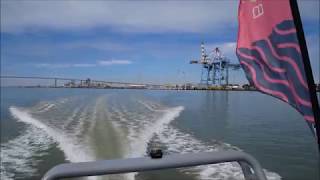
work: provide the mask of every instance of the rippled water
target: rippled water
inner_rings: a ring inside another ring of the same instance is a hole
[[[65,162],[78,162],[102,159],[109,159],[145,156],[150,144],[157,144],[161,146],[166,154],[208,151],[222,151],[228,149],[233,149],[250,153],[256,157],[265,169],[268,179],[318,179],[317,155],[316,144],[301,116],[287,105],[277,100],[257,92],[191,91],[109,90],[79,89],[41,89],[3,88],[1,100],[1,179],[39,179],[51,166]],[[222,164],[144,173],[135,173],[98,177],[91,177],[91,179],[215,179],[244,179],[239,166],[236,162]]]

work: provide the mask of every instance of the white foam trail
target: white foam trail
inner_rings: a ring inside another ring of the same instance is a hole
[[[167,125],[173,120],[180,115],[181,111],[183,111],[184,107],[180,106],[178,107],[171,108],[167,110],[165,110],[165,111],[161,117],[153,123],[152,122],[152,126],[145,127],[141,132],[144,132],[140,134],[139,133],[138,138],[136,138],[131,144],[131,150],[129,156],[130,157],[138,157],[142,155],[146,152],[148,142],[151,140],[154,135],[154,134],[158,134],[162,132],[166,126]]]
[[[94,127],[95,128],[97,121],[97,117],[98,109],[97,111],[99,104],[98,102],[97,102],[94,109],[93,110],[91,117],[90,124],[88,129],[90,130],[88,131],[93,131]]]
[[[58,101],[61,105],[62,104],[67,102],[67,101],[71,99],[72,98],[63,98]]]
[[[139,103],[145,106],[148,110],[157,112],[162,111],[164,110],[159,109],[161,110],[157,109],[156,108],[158,107],[154,104],[149,103],[151,102],[147,102],[139,100],[138,101]]]
[[[84,128],[85,120],[86,122],[89,117],[89,110],[90,106],[88,104],[82,111],[79,118],[77,120],[78,123],[74,129],[75,131],[75,135],[77,136],[82,135],[85,127]]]
[[[69,98],[63,98],[56,101],[52,102],[40,102],[38,105],[41,107],[38,107],[37,112],[39,113],[46,112],[52,109],[53,108],[65,103],[69,101],[71,99]]]
[[[168,152],[173,153],[186,153],[193,152],[216,151],[222,151],[228,149],[232,149],[241,150],[226,143],[216,143],[212,145],[207,144],[195,138],[191,135],[180,131],[169,125],[161,134],[158,134],[159,140],[164,143],[167,144]],[[182,171],[188,174],[192,174],[197,175],[199,179],[209,180],[219,180],[223,179],[238,180],[244,179],[242,171],[238,163],[220,163],[220,164],[192,167],[194,168],[187,168]],[[278,174],[265,170],[268,180],[278,180],[282,178]]]
[[[79,114],[81,109],[82,108],[78,107],[74,109],[71,116],[70,115],[64,123],[62,127],[64,129],[66,129],[72,122],[72,121],[76,120],[75,119],[78,114],[78,112]]]
[[[89,131],[93,131],[93,130],[96,125],[98,117],[98,113],[101,108],[104,108],[102,109],[105,113],[107,111],[104,105],[105,105],[106,99],[107,96],[101,96],[103,97],[98,98],[96,102],[95,103],[94,107],[92,111],[90,123],[89,127]]]
[[[42,107],[38,108],[38,113],[49,111],[50,109],[56,106],[54,103],[45,103]]]
[[[38,112],[44,112],[48,111],[52,108],[56,106],[55,104],[49,104],[48,106]]]
[[[46,150],[48,149],[50,144],[52,143],[52,139],[47,136],[46,133],[40,129],[30,126],[26,129],[25,133],[6,143],[1,145],[1,179],[7,179],[5,180],[14,179],[15,175],[7,170],[7,168],[14,168],[14,171],[25,174],[31,174],[35,175],[38,170],[32,166],[37,163],[33,157],[40,157],[46,154]]]
[[[180,106],[172,108],[163,111],[163,114],[154,122],[149,123],[151,124],[146,124],[139,132],[141,133],[137,134],[136,133],[138,132],[134,132],[133,129],[129,129],[129,139],[130,149],[128,153],[127,151],[127,158],[130,157],[140,157],[145,155],[147,149],[148,143],[152,138],[154,134],[158,134],[162,132],[167,125],[177,117],[179,116],[182,111],[183,111],[184,107]],[[131,180],[135,179],[135,177],[136,173],[131,173],[126,175],[127,179],[131,179]],[[131,125],[131,128],[134,128],[134,126]]]
[[[65,132],[50,127],[39,120],[33,117],[32,116],[27,110],[23,110],[19,108],[11,106],[9,109],[12,114],[17,120],[31,125],[44,131],[54,140],[58,143],[58,147],[63,151],[66,157],[66,159],[72,162],[80,162],[91,161],[95,160],[95,156],[93,152],[86,145],[79,142],[77,138],[69,134],[65,134]]]
[[[94,105],[90,104],[87,104],[85,108],[82,111],[79,118],[77,120],[78,123],[75,128],[76,132],[75,135],[78,136],[84,135],[85,130],[87,130],[91,131],[95,127],[97,119],[97,110],[101,104],[101,99],[103,98],[98,98]],[[87,135],[84,139],[88,141],[88,136]],[[87,127],[84,125],[88,125],[88,127]],[[89,129],[86,129],[87,128]]]

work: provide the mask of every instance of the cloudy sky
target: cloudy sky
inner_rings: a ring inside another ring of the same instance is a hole
[[[238,61],[234,53],[237,35],[237,13],[238,1],[229,0],[195,1],[158,1],[154,2],[140,1],[53,1],[17,1],[1,0],[1,75],[51,76],[77,78],[89,78],[101,80],[135,82],[162,83],[174,83],[189,82],[198,83],[200,79],[201,69],[200,65],[190,65],[189,61],[200,57],[200,42],[205,41],[208,51],[217,46],[233,63]],[[300,0],[299,4],[315,78],[318,82],[319,76],[319,0]],[[243,83],[247,82],[241,69],[240,71],[231,73],[230,81],[234,83]]]

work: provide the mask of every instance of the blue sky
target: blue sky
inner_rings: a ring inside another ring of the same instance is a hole
[[[187,82],[198,83],[200,79],[201,69],[200,65],[190,65],[189,61],[200,57],[200,42],[205,41],[208,51],[219,46],[221,50],[232,62],[238,62],[234,52],[237,38],[237,13],[238,1],[227,0],[223,1],[158,1],[154,2],[140,1],[40,1],[15,1],[1,0],[1,75],[51,76],[77,78],[88,78],[102,80],[147,83],[182,83]],[[319,80],[319,0],[300,0],[299,4],[313,69],[315,80]],[[231,83],[246,83],[243,71],[231,72],[230,79]]]

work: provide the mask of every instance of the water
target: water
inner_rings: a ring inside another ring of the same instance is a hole
[[[43,174],[54,165],[65,162],[77,162],[101,159],[109,159],[145,156],[149,145],[155,143],[161,146],[166,154],[207,151],[221,151],[229,149],[244,151],[254,156],[263,165],[269,180],[282,179],[294,180],[309,179],[319,179],[318,172],[318,156],[316,143],[302,117],[288,105],[266,95],[256,92],[196,91],[165,91],[143,90],[113,90],[81,89],[1,88],[1,179],[40,179]],[[220,179],[243,179],[238,163],[224,163],[224,164],[142,173],[133,173],[121,175],[104,176],[100,179],[154,179]],[[99,179],[99,177],[93,177],[90,179]]]

